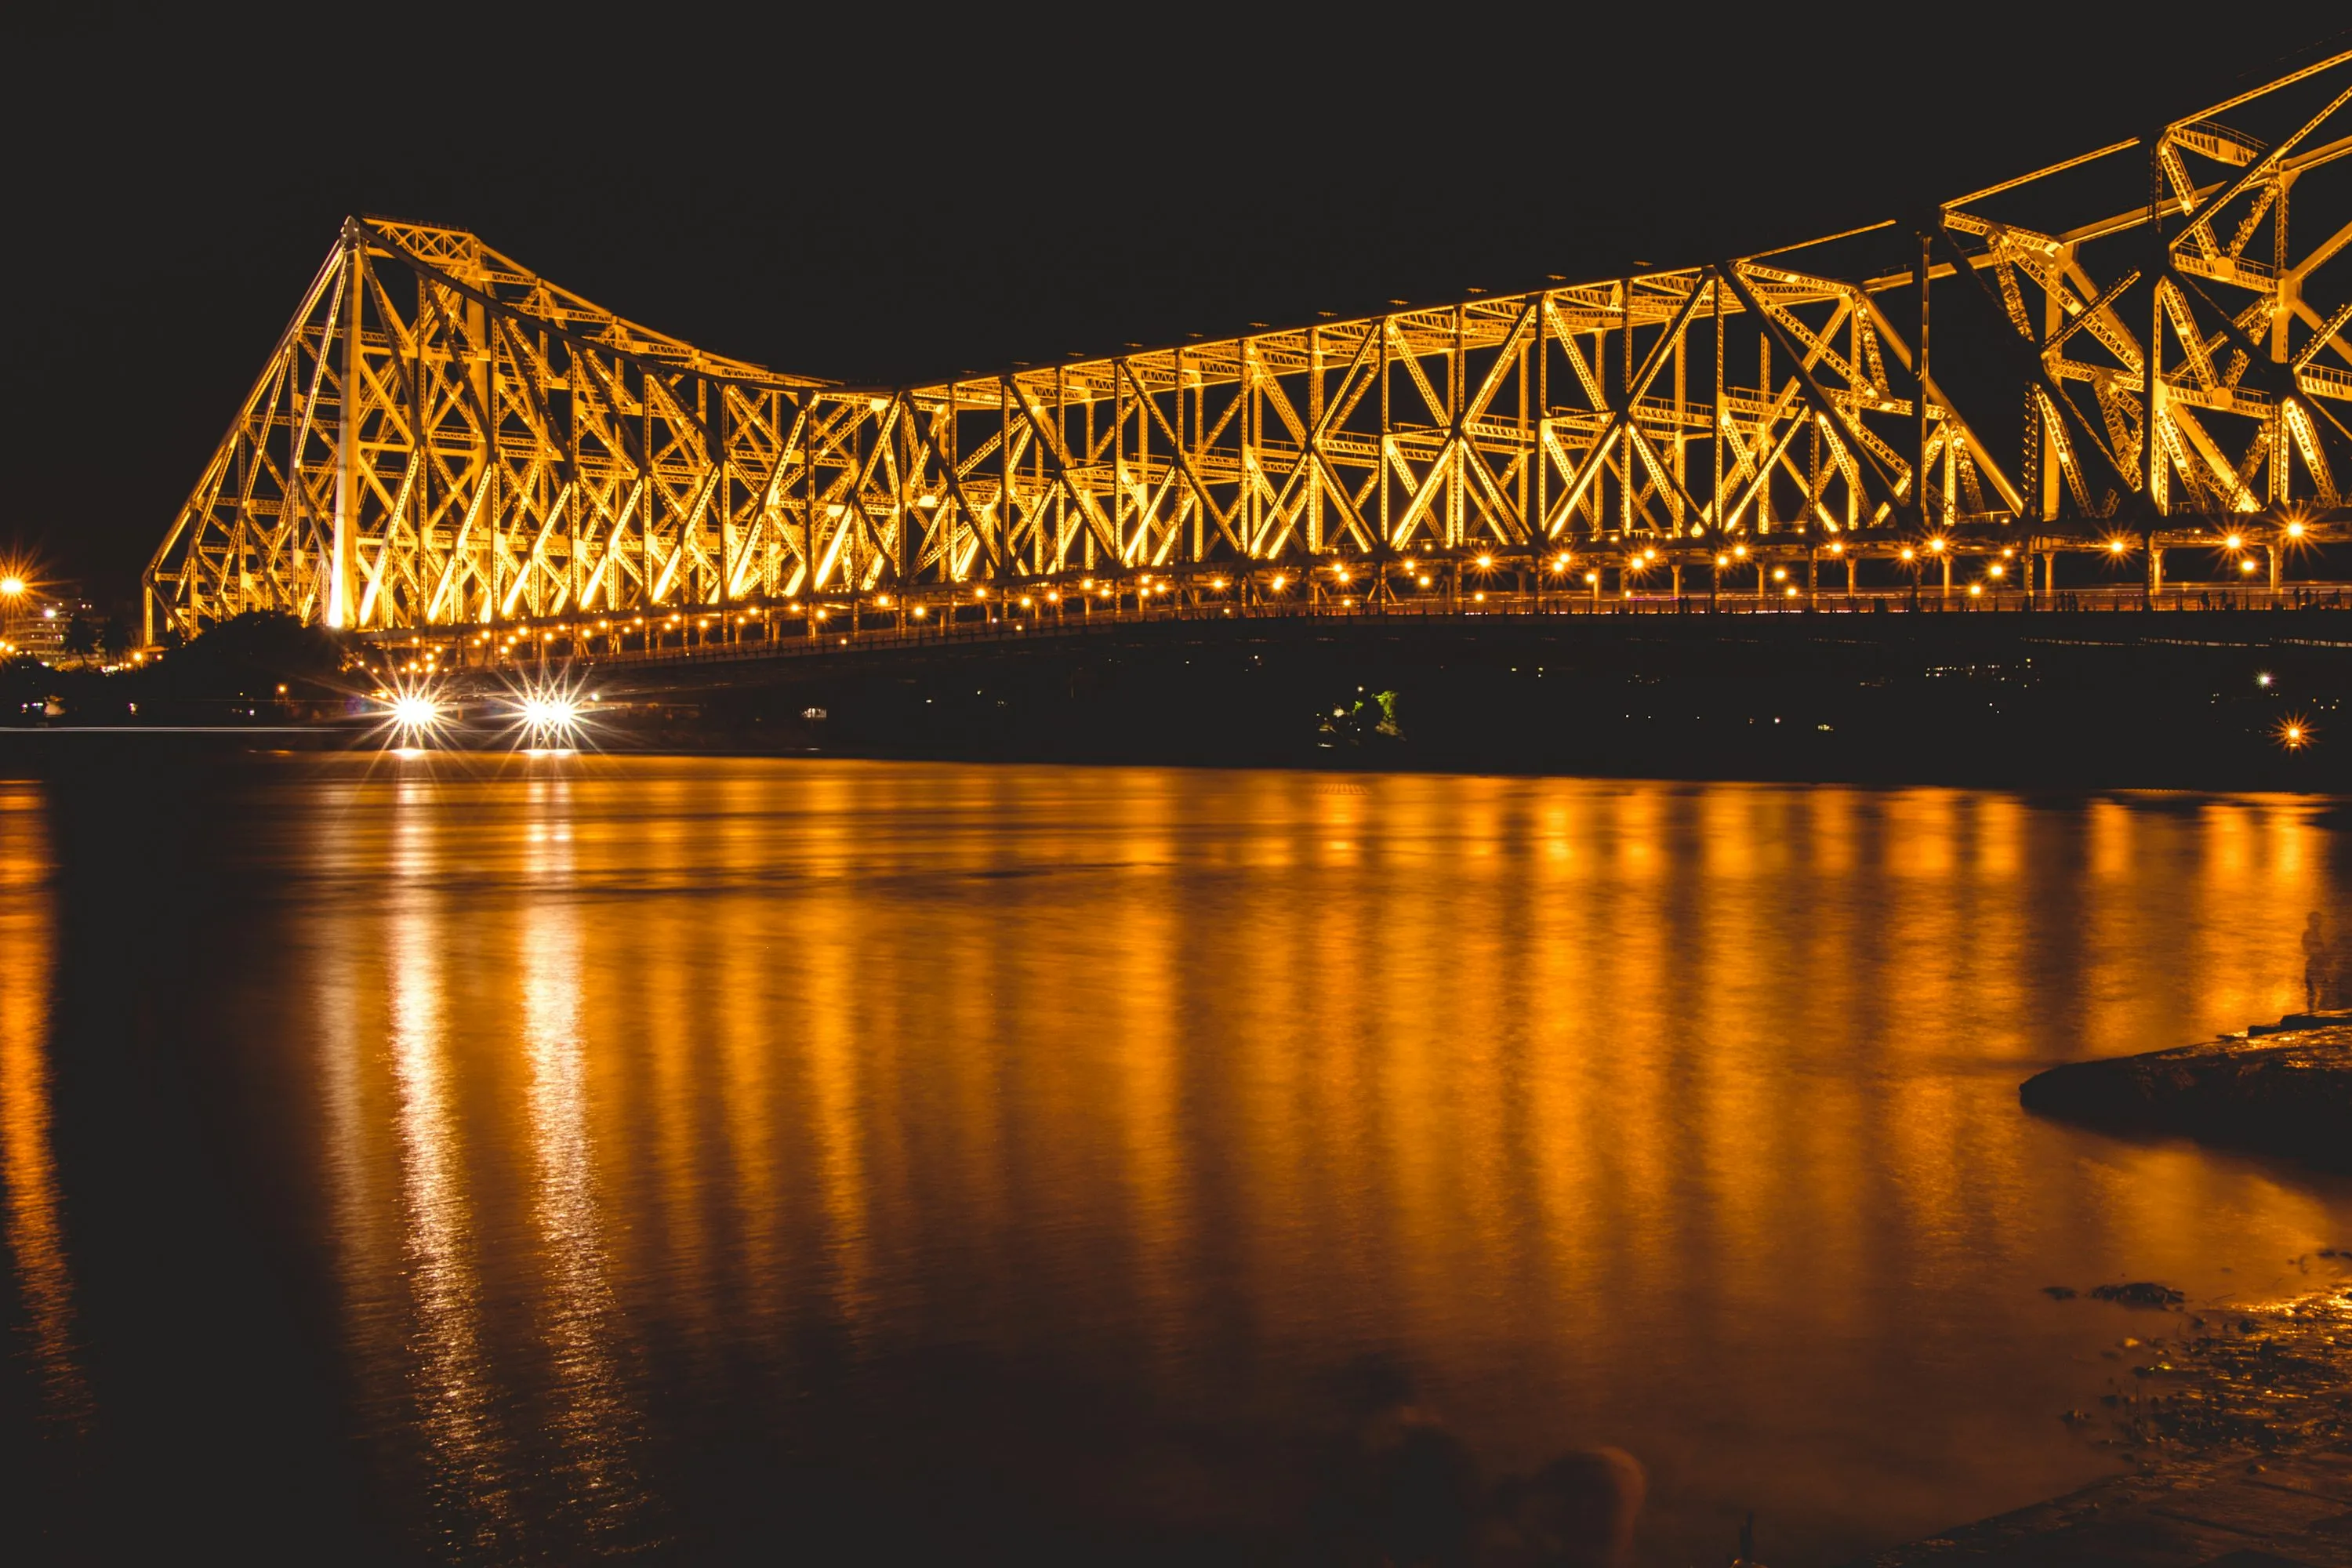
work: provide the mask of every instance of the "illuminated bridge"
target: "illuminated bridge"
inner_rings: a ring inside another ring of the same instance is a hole
[[[2164,128],[1876,226],[1754,256],[1434,303],[915,386],[849,386],[720,356],[625,321],[539,277],[468,233],[384,219],[350,219],[156,553],[143,581],[150,642],[255,610],[278,610],[477,664],[522,647],[656,653],[672,647],[1090,624],[1097,616],[1589,609],[1671,596],[1678,605],[2002,602],[2061,606],[2123,594],[2147,604],[2223,579],[2245,600],[2307,600],[2348,520],[2338,476],[2352,472],[2352,52],[2322,61]]]

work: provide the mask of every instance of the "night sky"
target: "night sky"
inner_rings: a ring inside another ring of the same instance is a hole
[[[964,7],[944,26],[923,6],[862,5],[811,22],[782,14],[753,32],[677,5],[634,7],[629,30],[594,11],[537,29],[465,7],[375,7],[350,31],[249,29],[138,20],[10,23],[0,95],[10,244],[0,549],[26,546],[98,599],[124,599],[349,211],[465,226],[531,268],[645,324],[781,369],[887,383],[1377,308],[1758,249],[1877,218],[2130,134],[2303,59],[2343,23],[2340,5],[2274,5],[2158,36],[2127,29],[2142,6],[1930,6],[1934,37],[1890,31],[1885,8],[1699,37],[1696,7],[1553,7],[1538,16],[1432,5],[1410,29],[1367,7],[1309,22],[1265,9]],[[1636,30],[1646,22],[1685,52],[1661,58]]]

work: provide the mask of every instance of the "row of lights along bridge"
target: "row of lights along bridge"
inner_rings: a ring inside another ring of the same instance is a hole
[[[783,623],[799,623],[792,636],[803,640],[924,634],[978,621],[1015,633],[1040,623],[1195,614],[1571,612],[1601,606],[1612,574],[1620,602],[1663,594],[1679,604],[1686,597],[1685,570],[1706,573],[1703,598],[1708,605],[1862,595],[1857,562],[1874,558],[1894,563],[1898,582],[1872,597],[1916,603],[1930,571],[1940,600],[2017,592],[2032,604],[2035,591],[2032,558],[2014,544],[1990,545],[1936,531],[1898,545],[1850,549],[1843,539],[1807,548],[1735,545],[1713,551],[1651,545],[1598,555],[1559,550],[1534,563],[1486,553],[1453,557],[1344,560],[1318,566],[1236,572],[1218,566],[1011,589],[982,583],[910,595],[884,592],[623,616],[616,615],[386,640],[408,652],[394,667],[415,672],[545,657],[560,640],[573,655],[650,656],[728,643],[783,641]],[[2095,552],[2112,563],[2146,553],[2152,557],[2145,584],[2125,586],[2111,574],[2099,591],[2124,598],[2161,591],[2161,559],[2168,550],[2200,547],[2219,553],[2229,580],[2252,587],[2268,556],[2270,590],[2282,587],[2284,553],[2313,543],[2307,523],[2291,519],[2258,532],[2248,528],[2159,544],[2117,532],[2095,542]],[[2055,554],[2044,551],[2042,593],[2054,594]],[[1792,563],[1806,573],[1803,586],[1792,580]]]

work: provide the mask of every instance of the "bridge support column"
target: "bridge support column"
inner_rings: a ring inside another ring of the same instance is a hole
[[[2265,545],[2268,569],[2269,589],[2273,604],[2279,596],[2282,586],[2282,552],[2276,544]]]

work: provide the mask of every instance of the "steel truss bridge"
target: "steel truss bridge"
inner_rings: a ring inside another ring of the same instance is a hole
[[[698,624],[891,624],[1017,595],[1222,596],[1240,605],[1325,595],[1370,608],[1504,574],[1517,603],[1702,574],[1710,589],[1772,563],[1931,559],[2014,559],[2008,589],[2051,595],[2066,552],[2128,552],[2158,591],[2165,549],[2201,544],[2278,592],[2299,548],[2352,534],[2341,479],[2352,471],[2352,51],[2137,137],[1877,226],[1749,257],[1438,303],[908,387],[851,386],[719,356],[624,320],[542,279],[467,232],[382,219],[349,219],[144,575],[150,642],[262,609],[377,635],[491,647],[535,634]]]

